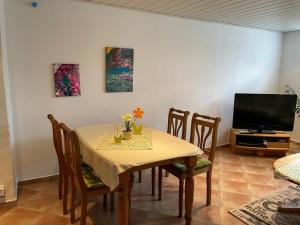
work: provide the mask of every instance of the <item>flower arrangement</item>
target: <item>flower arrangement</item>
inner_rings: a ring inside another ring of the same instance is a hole
[[[122,116],[122,120],[124,121],[125,125],[126,131],[130,131],[132,126],[132,115],[129,113],[124,114]]]
[[[142,118],[144,114],[144,112],[141,108],[137,107],[133,112],[133,117],[131,113],[127,113],[122,115],[121,117],[124,122],[125,126],[125,130],[123,132],[123,138],[128,139],[132,138],[128,136],[129,137],[125,136],[130,134],[127,133],[132,132],[132,127],[134,131],[134,134],[141,134],[142,126],[142,124],[137,124],[137,122],[139,123]],[[139,130],[140,131],[136,132],[138,128]]]
[[[144,114],[144,111],[140,108],[136,108],[133,112],[135,120],[132,125],[133,131],[135,135],[141,135],[143,126],[140,122]]]

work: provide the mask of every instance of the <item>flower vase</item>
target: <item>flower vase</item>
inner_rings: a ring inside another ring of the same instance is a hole
[[[123,133],[123,139],[126,140],[130,140],[132,138],[132,134],[133,134],[132,130],[124,130]]]
[[[136,135],[141,135],[142,133],[143,124],[136,125],[138,124],[134,123],[133,124],[132,126],[133,130],[133,134]]]

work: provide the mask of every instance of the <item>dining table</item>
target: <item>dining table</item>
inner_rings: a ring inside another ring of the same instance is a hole
[[[196,165],[197,157],[204,153],[197,146],[167,133],[154,128],[144,127],[141,135],[133,135],[132,140],[122,140],[121,144],[114,143],[115,128],[115,124],[98,124],[79,127],[75,130],[78,136],[80,145],[80,149],[83,160],[92,167],[95,173],[110,190],[118,192],[117,225],[128,225],[130,215],[130,196],[132,185],[132,174],[137,171],[173,163],[180,160],[185,163],[186,168],[185,191],[185,221],[187,225],[191,225],[194,193],[194,186],[193,169]]]

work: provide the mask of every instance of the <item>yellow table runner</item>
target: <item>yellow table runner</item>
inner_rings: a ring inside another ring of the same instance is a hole
[[[104,136],[104,138],[102,138],[102,141],[98,147],[97,150],[152,150],[152,140],[151,133],[147,132],[147,133],[140,135],[133,135],[131,140],[122,140],[122,142],[118,144],[114,142],[114,137],[111,135]]]

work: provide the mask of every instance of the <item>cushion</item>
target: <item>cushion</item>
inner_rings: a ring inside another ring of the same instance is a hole
[[[83,167],[87,167],[92,171],[93,171],[92,167],[83,161],[81,161],[81,166]]]
[[[205,167],[209,166],[213,163],[207,159],[199,157],[197,157],[197,163],[194,169],[195,170],[201,169]],[[182,162],[175,162],[177,163],[173,163],[173,166],[178,169],[182,171],[182,172],[186,171],[186,167],[184,163]]]
[[[86,164],[83,166],[81,166],[81,170],[83,177],[83,179],[87,187],[87,188],[91,189],[92,188],[96,188],[100,187],[105,186],[104,184],[99,177],[96,176],[90,168],[89,166],[85,166]]]

